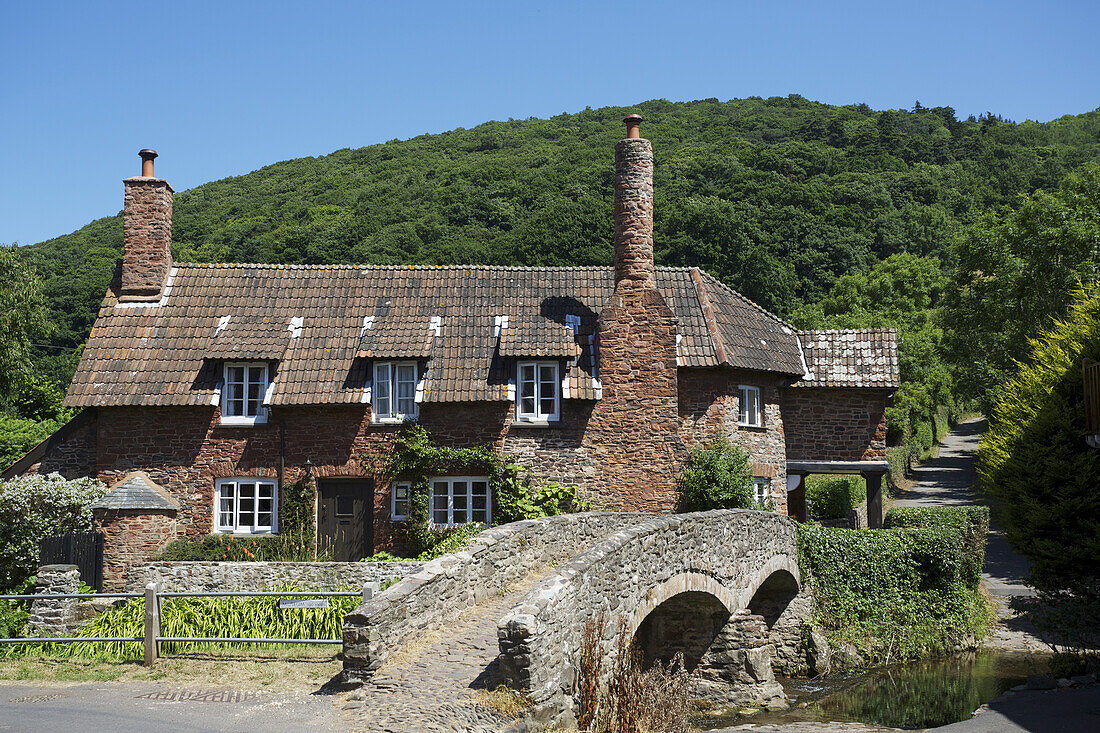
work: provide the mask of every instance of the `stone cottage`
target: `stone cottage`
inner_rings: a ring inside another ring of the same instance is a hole
[[[633,114],[615,152],[615,256],[614,267],[336,266],[173,263],[171,251],[172,187],[153,175],[154,151],[142,150],[143,175],[125,180],[124,252],[64,401],[81,413],[4,474],[58,471],[67,476],[91,475],[118,486],[119,497],[95,515],[106,536],[107,586],[120,586],[120,566],[147,558],[170,539],[220,533],[255,535],[279,532],[280,488],[306,476],[316,483],[318,534],[337,544],[339,558],[354,559],[392,545],[408,508],[408,485],[388,483],[367,457],[380,455],[410,420],[425,426],[438,441],[457,446],[489,443],[542,477],[580,486],[598,507],[664,512],[674,509],[678,478],[691,445],[724,432],[750,452],[758,497],[791,514],[803,510],[800,476],[815,472],[858,472],[868,476],[872,523],[881,512],[877,504],[885,460],[885,407],[899,380],[895,333],[889,330],[800,332],[700,269],[655,267],[653,251],[653,152]],[[434,522],[447,525],[492,520],[493,500],[486,476],[450,475],[431,479],[430,511]]]

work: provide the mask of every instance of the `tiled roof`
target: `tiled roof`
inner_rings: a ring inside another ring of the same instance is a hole
[[[597,395],[591,354],[596,318],[614,289],[612,268],[576,268],[234,265],[181,264],[173,269],[170,292],[157,304],[118,304],[115,288],[106,296],[64,403],[73,407],[120,405],[207,405],[214,401],[222,359],[252,358],[277,362],[270,405],[361,402],[372,358],[421,359],[426,365],[424,401],[507,400],[508,358],[537,357],[569,359],[569,398],[594,399]],[[682,367],[728,366],[800,376],[803,366],[795,330],[708,275],[689,268],[657,268],[656,283],[678,318]],[[507,326],[498,329],[500,317],[507,317]]]
[[[896,389],[900,383],[900,374],[897,353],[897,333],[895,329],[855,329],[804,331],[799,333],[806,361],[807,376],[795,386],[882,388]]]
[[[136,472],[126,476],[112,487],[105,495],[91,505],[91,509],[105,509],[116,510],[129,509],[176,510],[180,508],[178,502],[168,496],[161,488],[142,472]]]

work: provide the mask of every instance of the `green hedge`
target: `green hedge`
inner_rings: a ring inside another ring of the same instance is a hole
[[[991,609],[970,581],[971,560],[962,550],[962,536],[956,527],[942,525],[931,527],[901,527],[879,530],[849,530],[800,525],[798,538],[800,566],[805,579],[811,586],[817,607],[811,623],[821,628],[834,643],[851,642],[871,661],[916,659],[932,654],[952,652],[972,637],[982,638],[993,621]]]
[[[840,519],[845,517],[866,499],[866,480],[859,475],[842,475],[838,476],[820,475],[809,475],[805,480],[806,498],[811,501],[811,519],[818,520]]]
[[[891,509],[884,518],[884,528],[926,528],[946,530],[954,534],[962,562],[960,575],[970,588],[977,588],[984,566],[986,542],[989,526],[989,509],[983,506],[961,506],[957,507],[912,507]]]

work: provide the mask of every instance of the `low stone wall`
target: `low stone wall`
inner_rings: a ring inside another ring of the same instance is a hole
[[[392,653],[420,632],[441,627],[451,622],[465,609],[521,580],[538,567],[568,560],[580,550],[621,529],[648,519],[652,514],[593,512],[550,517],[507,524],[484,531],[464,550],[432,560],[416,572],[365,603],[344,619],[344,675],[348,682],[359,682],[368,679]]]
[[[847,516],[838,519],[820,520],[815,523],[821,526],[835,528],[858,529],[868,529],[867,506],[865,501],[849,512]]]
[[[67,636],[79,622],[77,615],[78,599],[37,599],[31,602],[28,621],[28,629],[31,636]],[[58,564],[39,567],[35,594],[74,594],[78,592],[80,580],[80,573],[76,565]]]
[[[739,510],[715,511],[650,518],[616,532],[560,567],[505,616],[498,625],[501,669],[511,686],[529,693],[535,705],[536,715],[543,723],[569,725],[574,715],[578,657],[587,619],[608,618],[599,643],[605,659],[616,655],[617,619],[623,619],[632,635],[650,613],[666,601],[682,593],[705,593],[716,598],[730,614],[745,608],[774,618],[773,598],[785,597],[792,606],[800,594],[795,520],[770,512]],[[769,647],[788,645],[788,635],[769,635]]]
[[[191,561],[148,563],[130,569],[126,589],[131,592],[142,591],[149,582],[160,582],[163,590],[179,592],[186,591],[206,592],[215,591],[264,591],[279,586],[292,585],[301,590],[327,591],[347,587],[358,588],[368,582],[381,582],[410,575],[419,570],[425,563],[411,560],[383,562],[199,562]]]

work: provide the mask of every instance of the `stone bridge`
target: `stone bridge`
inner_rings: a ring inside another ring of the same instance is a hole
[[[788,672],[804,667],[800,651],[800,625],[810,606],[801,589],[794,520],[774,513],[736,509],[686,514],[587,513],[520,522],[486,530],[468,549],[433,561],[346,616],[344,630],[345,677],[350,681],[371,682],[391,691],[399,678],[414,686],[416,671],[396,673],[389,668],[406,666],[434,640],[437,657],[474,635],[495,641],[469,669],[467,688],[491,688],[502,682],[526,693],[535,703],[535,715],[546,723],[569,723],[576,713],[581,641],[589,624],[597,634],[602,655],[611,660],[617,652],[619,633],[626,632],[650,663],[682,654],[698,694],[723,703],[764,702],[783,696],[772,670]],[[454,677],[453,664],[433,673],[431,659],[413,663],[421,675]],[[462,627],[461,638],[448,638],[448,629]],[[427,718],[403,721],[428,726]],[[449,719],[467,714],[457,707]],[[468,718],[468,729],[480,729]],[[462,696],[458,688],[449,697]]]

